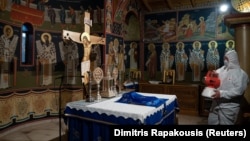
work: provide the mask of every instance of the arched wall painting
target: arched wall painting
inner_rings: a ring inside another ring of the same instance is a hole
[[[233,39],[234,31],[233,29],[230,29],[224,24],[223,19],[226,14],[224,13],[220,13],[217,8],[202,8],[204,9],[185,10],[181,11],[160,13],[149,14],[145,15],[145,19],[144,24],[145,25],[144,32],[144,42],[164,42],[187,41],[191,41],[200,40],[198,41],[207,40],[226,40]]]

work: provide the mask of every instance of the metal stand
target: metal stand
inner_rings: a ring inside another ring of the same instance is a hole
[[[62,80],[60,81],[59,92],[59,99],[58,97],[59,103],[58,101],[59,105],[58,109],[59,115],[58,114],[59,118],[59,141],[63,140],[62,139],[61,129],[62,127],[61,123],[62,121],[62,110],[61,112],[62,108],[61,110],[62,103],[61,100],[62,102],[62,95],[61,97],[62,93],[62,88],[64,81],[64,76],[62,76],[55,79],[54,81],[57,79],[58,79]],[[74,77],[79,77],[83,78],[83,76],[71,76]],[[83,83],[83,87],[86,93],[86,91],[85,86]]]
[[[118,93],[121,93],[122,81],[122,73],[123,72],[119,71],[119,74],[118,79],[119,77],[118,86]]]
[[[88,93],[86,98],[86,102],[94,102],[94,98],[91,96],[91,92],[92,86],[91,88],[92,78],[91,80],[92,73],[90,71],[88,72],[89,78],[88,89]]]
[[[102,97],[101,98],[100,91],[100,83],[98,83],[97,86],[97,101],[100,101]]]
[[[61,108],[61,98],[62,100],[61,96],[61,92],[64,79],[64,76],[62,76],[57,78],[54,80],[59,79],[61,80],[59,88],[59,100],[58,98],[59,102],[58,101],[59,105],[58,109],[59,111],[58,110],[59,114],[59,116],[58,114],[59,118],[59,141],[61,141],[62,136],[61,133],[61,125],[62,127],[61,122],[62,115]]]

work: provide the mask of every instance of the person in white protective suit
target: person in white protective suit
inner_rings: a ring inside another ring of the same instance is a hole
[[[234,50],[227,52],[224,57],[224,66],[221,67],[214,71],[214,73],[218,73],[218,74],[220,81],[220,85],[216,90],[215,88],[214,93],[212,96],[212,102],[210,110],[208,117],[208,124],[211,125],[232,125],[236,124],[237,118],[239,114],[240,108],[240,100],[242,99],[244,92],[247,88],[249,80],[249,78],[247,74],[244,70],[241,69],[238,58],[237,52]]]

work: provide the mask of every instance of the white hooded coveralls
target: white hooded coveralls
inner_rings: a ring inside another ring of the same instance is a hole
[[[237,52],[234,50],[228,52],[224,55],[228,58],[228,62],[229,62],[227,66],[225,65],[215,71],[219,74],[219,78],[221,83],[219,87],[216,89],[220,91],[220,98],[218,99],[213,99],[208,118],[208,124],[211,125],[232,125],[236,123],[240,108],[240,101],[247,87],[249,80],[248,76],[245,71],[241,69],[239,64]]]

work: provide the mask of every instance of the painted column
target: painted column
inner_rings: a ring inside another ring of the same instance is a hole
[[[250,61],[250,53],[249,55],[250,49],[250,13],[241,13],[239,14],[234,14],[226,16],[224,18],[225,23],[228,27],[236,29],[235,30],[235,49],[238,53],[240,65],[241,65],[242,69],[246,71],[250,78],[250,66],[248,62],[249,59]],[[245,97],[249,104],[250,102],[250,89],[249,85],[247,89],[245,92]]]

